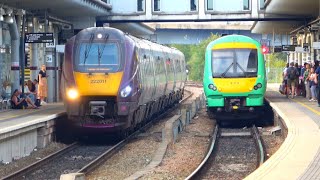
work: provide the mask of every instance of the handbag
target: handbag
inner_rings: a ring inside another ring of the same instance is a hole
[[[36,99],[35,102],[35,104],[37,107],[41,106],[41,103],[40,99]]]

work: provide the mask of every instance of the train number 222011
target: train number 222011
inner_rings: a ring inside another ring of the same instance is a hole
[[[106,83],[106,80],[90,80],[90,83],[93,83],[91,84],[96,83]]]

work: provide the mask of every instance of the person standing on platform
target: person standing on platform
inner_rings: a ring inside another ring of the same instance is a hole
[[[304,79],[305,88],[306,92],[306,96],[307,100],[310,100],[311,96],[310,81],[309,82],[310,70],[310,64],[306,64],[306,70],[305,70],[303,75]]]
[[[298,82],[299,74],[298,70],[294,66],[294,62],[291,62],[289,68],[287,68],[286,73],[288,83],[287,84],[287,89],[289,89],[291,88],[291,98],[294,98],[294,95],[296,86],[296,82]],[[289,95],[289,91],[287,90],[287,98]]]
[[[41,105],[46,104],[45,100],[47,97],[47,77],[48,77],[46,73],[46,66],[44,65],[42,65],[38,75],[38,80],[39,84],[38,89],[38,96],[40,97]]]
[[[316,90],[318,82],[317,75],[316,75],[314,67],[313,66],[310,70],[310,76],[309,78],[310,82],[310,86],[312,97],[309,101],[317,101],[317,95]]]
[[[318,101],[317,99],[318,103],[318,107],[320,107],[320,66],[318,66],[316,70],[317,80],[318,78],[318,85],[317,83],[318,87],[317,85],[318,97]]]

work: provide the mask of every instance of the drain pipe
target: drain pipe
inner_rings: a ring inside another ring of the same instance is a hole
[[[19,56],[19,51],[20,41],[19,32],[15,16],[12,16],[13,20],[13,23],[9,24],[9,27],[11,39],[11,64],[12,62],[11,68],[12,74],[12,78],[11,83],[12,81],[11,95],[15,89],[20,89],[20,75]]]

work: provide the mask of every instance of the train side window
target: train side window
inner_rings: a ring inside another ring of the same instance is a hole
[[[249,55],[247,67],[247,71],[250,72],[256,72],[257,70],[258,61],[257,58],[257,51],[255,50],[251,50]]]

